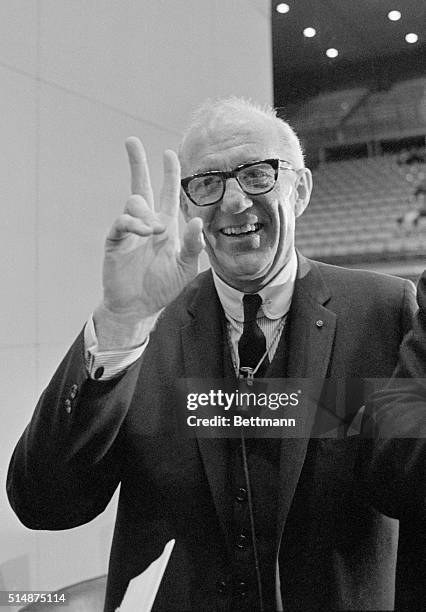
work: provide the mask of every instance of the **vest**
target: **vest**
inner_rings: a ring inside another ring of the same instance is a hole
[[[231,544],[231,563],[227,587],[229,610],[253,612],[260,610],[260,592],[264,611],[276,611],[277,507],[278,503],[277,494],[278,488],[281,438],[245,438],[228,439],[229,502],[232,507],[232,523],[230,532],[234,535]],[[289,320],[287,322],[266,377],[285,378],[287,369],[287,355]],[[235,377],[229,344],[224,342],[224,378]],[[224,326],[224,338],[228,337]],[[250,497],[252,510],[250,512]]]

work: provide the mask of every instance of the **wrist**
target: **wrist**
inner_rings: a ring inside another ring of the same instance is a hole
[[[102,303],[94,310],[93,318],[96,334],[98,341],[98,347],[100,351],[128,349],[132,349],[138,347],[144,342],[153,328],[161,311],[145,317],[134,311],[122,311],[120,312],[112,311]]]

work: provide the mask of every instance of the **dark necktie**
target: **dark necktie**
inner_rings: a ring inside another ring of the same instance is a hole
[[[238,344],[238,351],[240,364],[240,368],[247,367],[254,369],[256,367],[266,351],[266,339],[256,320],[257,313],[262,303],[262,299],[260,295],[256,294],[248,294],[243,296],[244,320],[243,331]],[[263,377],[269,365],[268,357],[266,356],[256,374],[256,377]]]

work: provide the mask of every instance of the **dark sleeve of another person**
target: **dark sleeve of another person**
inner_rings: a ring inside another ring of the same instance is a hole
[[[391,379],[384,389],[376,393],[370,398],[366,412],[369,423],[364,433],[368,437],[373,438],[372,453],[367,459],[367,488],[370,497],[379,510],[389,515],[403,520],[410,517],[426,526],[426,270],[420,279],[417,290],[417,299],[419,308],[415,316],[412,330],[408,333],[401,344],[398,364]]]

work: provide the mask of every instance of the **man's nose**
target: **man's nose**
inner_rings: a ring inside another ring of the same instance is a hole
[[[241,212],[252,206],[252,202],[250,198],[241,188],[236,178],[231,178],[226,181],[225,190],[220,206],[223,211],[232,214],[236,214]]]

